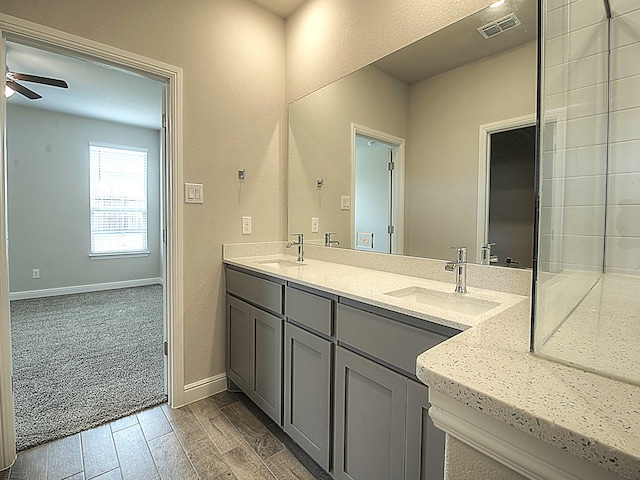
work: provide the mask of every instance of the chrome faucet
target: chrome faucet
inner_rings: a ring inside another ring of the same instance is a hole
[[[286,248],[289,248],[293,246],[298,246],[298,256],[297,261],[299,262],[303,262],[304,251],[303,250],[303,234],[299,233],[297,234],[292,234],[292,236],[297,237],[297,241],[295,242],[290,242],[286,244]]]
[[[457,258],[455,262],[448,262],[445,266],[445,271],[455,271],[456,277],[456,283],[455,292],[460,293],[467,293],[466,284],[466,276],[467,254],[467,247],[448,247],[457,250]]]
[[[328,232],[326,233],[325,234],[325,245],[326,247],[330,247],[334,244],[339,246],[340,242],[336,240],[332,240],[330,236],[335,235],[335,232]]]
[[[498,259],[497,255],[491,255],[491,247],[495,245],[495,243],[481,243],[481,258],[480,265],[489,265],[492,263],[497,263]]]

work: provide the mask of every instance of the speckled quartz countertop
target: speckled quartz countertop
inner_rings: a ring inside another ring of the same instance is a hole
[[[510,309],[460,334],[420,355],[417,360],[417,376],[431,388],[507,424],[629,479],[640,479],[640,387],[569,367],[534,356],[528,351],[530,311],[528,302],[523,302]]]
[[[264,262],[283,260],[295,262],[295,257],[278,255],[237,258],[225,258],[226,263],[323,291],[329,293],[443,325],[460,330],[465,330],[484,321],[488,318],[511,307],[526,298],[522,296],[469,287],[466,298],[476,299],[481,302],[496,302],[500,305],[480,315],[471,315],[456,312],[389,295],[386,293],[412,287],[417,287],[439,292],[445,295],[454,293],[452,284],[346,265],[305,258],[304,265],[285,268],[270,266]]]

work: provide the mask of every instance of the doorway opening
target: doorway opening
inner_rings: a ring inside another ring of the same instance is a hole
[[[480,175],[479,187],[478,238],[479,244],[491,244],[492,265],[513,266],[531,269],[533,260],[533,239],[535,204],[535,154],[536,130],[535,121],[528,117],[481,126],[481,139],[485,139],[486,143],[481,150]]]
[[[172,407],[184,404],[184,388],[182,330],[182,218],[180,198],[176,186],[182,184],[182,161],[181,154],[182,70],[176,67],[72,35],[0,14],[0,58],[5,61],[0,67],[0,73],[4,74],[6,66],[6,41],[25,45],[91,62],[154,80],[163,83],[162,101],[163,111],[159,150],[165,161],[159,166],[161,181],[159,198],[161,211],[160,219],[162,258],[161,275],[164,293],[161,307],[165,342],[158,347],[163,351],[165,365],[164,388]],[[0,469],[10,465],[15,457],[14,407],[11,385],[11,353],[9,279],[8,257],[3,254],[0,258]],[[0,101],[0,158],[3,163],[2,171],[6,173],[8,157],[7,147],[6,96],[1,96]],[[7,251],[7,207],[5,200],[8,186],[5,178],[0,184],[0,251]]]
[[[368,251],[402,254],[404,249],[404,139],[363,127],[353,125],[352,194],[353,198],[352,221],[352,248]]]
[[[7,220],[14,404],[17,448],[21,450],[104,423],[166,401],[166,363],[162,347],[165,340],[164,248],[161,229],[164,198],[160,182],[164,164],[162,142],[162,109],[164,84],[129,72],[11,41],[6,42],[5,64],[10,72],[32,72],[51,78],[64,78],[71,88],[63,89],[34,85],[42,99],[20,89],[6,101],[7,182]],[[135,112],[126,112],[128,105],[135,105]]]

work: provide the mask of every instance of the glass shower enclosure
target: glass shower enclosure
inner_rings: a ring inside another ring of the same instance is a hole
[[[640,3],[603,0],[541,0],[539,12],[540,27],[538,185],[531,348],[534,354],[631,383],[640,383]]]

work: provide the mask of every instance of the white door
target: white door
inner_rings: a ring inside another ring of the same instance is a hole
[[[357,133],[356,139],[354,180],[355,184],[354,194],[355,242],[356,249],[373,251],[385,253],[392,253],[393,219],[393,178],[394,152],[396,148],[392,145]]]

